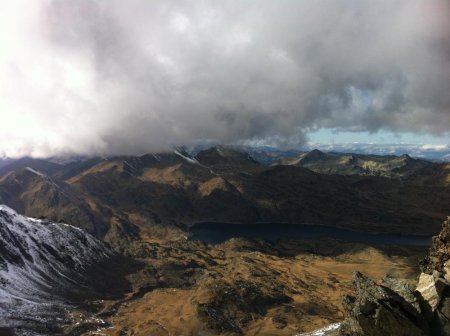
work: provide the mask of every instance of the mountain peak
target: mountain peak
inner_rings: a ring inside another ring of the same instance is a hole
[[[414,159],[408,154],[404,154],[400,156],[400,158],[405,160],[406,161],[413,161]]]
[[[236,147],[222,146],[215,146],[208,149],[200,151],[196,156],[196,160],[203,164],[207,166],[222,165],[239,165],[258,164],[258,162],[251,157],[250,154],[240,148]]]
[[[321,157],[326,156],[326,154],[318,149],[314,149],[305,155],[312,157],[316,156],[317,157]]]
[[[313,162],[327,158],[329,155],[317,149],[313,149],[313,150],[303,155],[299,161],[300,162],[304,164],[307,163]]]
[[[27,157],[23,157],[25,158],[18,159],[0,167],[0,176],[12,171],[23,168],[29,168],[37,172],[40,172],[48,175],[52,174],[63,167],[62,165],[41,159],[36,159]]]
[[[4,204],[0,204],[0,212],[5,214],[11,217],[13,217],[17,215],[17,213],[11,208]]]
[[[175,147],[173,151],[174,153],[175,154],[180,157],[187,162],[191,163],[192,164],[198,164],[198,161],[183,147]]]

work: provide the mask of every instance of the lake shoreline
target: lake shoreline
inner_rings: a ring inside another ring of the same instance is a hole
[[[360,231],[334,226],[330,226],[318,224],[304,224],[262,222],[249,224],[239,223],[207,222],[198,222],[188,228],[189,236],[188,240],[198,240],[208,243],[215,244],[223,242],[231,238],[261,239],[273,242],[280,239],[309,240],[313,240],[327,238],[332,238],[345,241],[380,245],[384,244],[424,246],[431,246],[431,240],[432,236],[424,235],[401,234],[380,232],[368,232]]]

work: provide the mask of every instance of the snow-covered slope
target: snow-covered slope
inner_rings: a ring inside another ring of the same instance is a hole
[[[85,276],[91,267],[113,256],[113,252],[101,242],[78,228],[69,225],[46,222],[21,216],[5,205],[0,205],[0,327],[18,327],[22,330],[24,335],[37,333],[26,333],[27,326],[49,323],[49,320],[61,318],[63,312],[68,306],[64,296],[69,292],[80,290],[87,284]]]

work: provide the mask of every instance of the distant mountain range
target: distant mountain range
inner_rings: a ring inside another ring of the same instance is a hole
[[[416,259],[422,247],[384,246],[386,254],[367,246],[330,239],[312,241],[296,240],[292,237],[275,243],[237,238],[215,245],[189,239],[190,227],[201,221],[205,227],[219,223],[247,224],[264,223],[299,223],[334,226],[375,233],[381,232],[430,236],[439,231],[441,220],[450,213],[450,164],[417,159],[410,156],[347,154],[315,150],[299,153],[221,146],[216,146],[191,152],[181,147],[169,152],[132,156],[35,159],[25,158],[3,162],[0,168],[0,205],[0,232],[0,335],[88,335],[96,332],[120,335],[128,333],[167,334],[167,329],[176,334],[259,335],[263,324],[267,335],[278,334],[288,335],[342,319],[341,295],[348,290],[349,272],[357,267],[381,275],[384,270],[413,278],[407,259]]]
[[[259,160],[267,164],[272,163],[273,159],[284,157],[294,157],[300,154],[309,152],[315,149],[325,152],[339,153],[344,154],[348,153],[355,154],[386,156],[399,156],[407,154],[413,158],[439,162],[450,162],[450,145],[444,144],[437,145],[435,144],[384,144],[362,143],[320,144],[322,143],[309,143],[298,149],[286,149],[286,150],[264,146],[262,147],[246,147],[246,150]]]
[[[310,152],[303,153],[291,158],[283,158],[279,160],[278,164],[294,165],[306,168],[319,173],[326,174],[355,175],[382,176],[396,178],[407,177],[412,175],[427,167],[434,166],[439,166],[428,161],[415,159],[406,154],[399,156],[390,155],[384,156],[357,154],[325,153],[316,149]]]
[[[317,149],[328,152],[352,153],[359,154],[386,155],[395,155],[399,156],[405,154],[407,154],[415,158],[440,161],[450,161],[450,144],[415,144],[401,143],[387,144],[365,143],[360,143],[347,143],[325,144],[309,143],[302,148],[306,151]]]
[[[217,146],[197,152],[194,156],[181,147],[166,153],[104,158],[87,158],[62,164],[47,160],[26,158],[14,161],[0,168],[0,201],[25,215],[65,222],[82,228],[113,245],[128,248],[130,240],[150,238],[156,231],[165,232],[198,222],[228,222],[241,223],[274,222],[323,224],[376,232],[390,232],[416,234],[434,234],[439,228],[439,223],[450,211],[449,164],[424,161],[406,156],[375,156],[348,154],[324,153],[318,150],[287,157],[277,156],[269,166],[258,162],[260,156],[232,147]]]

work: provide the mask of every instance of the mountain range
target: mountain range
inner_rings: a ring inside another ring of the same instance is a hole
[[[439,224],[449,211],[450,164],[413,159],[408,156],[375,156],[326,153],[315,150],[294,158],[280,158],[278,164],[264,165],[239,148],[218,146],[203,150],[193,156],[182,148],[165,153],[105,158],[89,158],[61,164],[46,160],[27,158],[15,161],[0,168],[0,202],[28,216],[51,219],[75,225],[116,246],[127,245],[127,241],[150,238],[150,231],[174,231],[201,222],[244,223],[268,222],[303,223],[339,226],[362,231],[431,235],[439,229]]]
[[[95,331],[108,335],[160,335],[175,334],[198,335],[293,335],[341,321],[345,310],[340,297],[352,293],[351,270],[362,269],[372,277],[380,277],[387,273],[413,285],[419,271],[417,260],[426,254],[423,246],[370,245],[327,238],[313,241],[285,238],[276,242],[235,238],[214,245],[189,239],[192,226],[238,225],[290,223],[338,227],[375,234],[388,233],[431,236],[439,231],[441,222],[450,212],[449,166],[445,163],[415,159],[408,156],[385,156],[327,153],[316,150],[306,153],[278,154],[270,160],[264,159],[274,153],[253,153],[237,147],[215,146],[192,153],[181,147],[169,152],[131,156],[49,159],[24,158],[7,162],[0,167],[0,205],[0,253],[0,280],[3,286],[0,295],[0,332],[13,335],[87,335]]]

